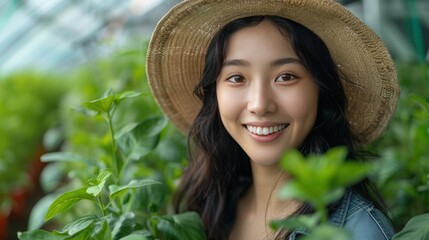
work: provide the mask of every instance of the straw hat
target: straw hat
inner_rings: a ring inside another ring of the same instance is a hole
[[[386,48],[376,34],[344,7],[330,0],[185,0],[169,11],[158,24],[151,38],[147,58],[147,73],[150,86],[157,101],[163,111],[177,128],[186,134],[202,104],[193,95],[194,87],[201,78],[204,65],[206,51],[213,36],[222,26],[236,19],[256,15],[275,15],[290,19],[304,25],[318,35],[325,43],[329,49],[334,61],[337,65],[348,100],[346,115],[359,144],[365,144],[371,142],[383,131],[394,111],[399,97],[399,90],[395,66]]]

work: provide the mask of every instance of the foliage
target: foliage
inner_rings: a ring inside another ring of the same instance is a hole
[[[66,84],[57,78],[59,77],[33,72],[23,72],[3,77],[0,80],[0,141],[0,213],[3,208],[7,208],[8,196],[12,189],[28,184],[29,180],[27,174],[37,148],[40,147],[43,135],[47,129],[58,123],[57,120],[57,110],[62,96],[65,92]]]
[[[294,177],[280,190],[280,198],[292,198],[310,203],[315,209],[315,213],[311,215],[307,215],[292,217],[282,220],[273,221],[271,225],[274,229],[285,228],[291,230],[303,228],[308,230],[312,233],[303,239],[351,239],[346,231],[334,227],[328,224],[328,216],[326,206],[340,199],[345,194],[345,188],[359,181],[369,174],[370,168],[360,163],[351,161],[345,161],[347,153],[346,149],[337,147],[331,149],[323,155],[311,155],[305,159],[297,150],[292,150],[288,151],[281,161],[281,167]]]
[[[379,153],[381,157],[377,165],[377,174],[374,180],[389,204],[392,206],[391,211],[391,217],[396,229],[401,229],[409,219],[415,216],[429,211],[429,190],[428,186],[429,164],[429,80],[429,63],[398,63],[398,67],[399,79],[401,87],[401,95],[396,112],[384,134],[368,148],[371,151]]]
[[[427,213],[425,214],[419,215],[414,217],[408,221],[404,228],[393,237],[393,240],[399,240],[420,239],[429,239],[429,214]]]
[[[185,162],[185,139],[166,120],[161,114],[150,93],[145,77],[145,69],[142,65],[145,48],[131,46],[132,50],[121,51],[113,54],[110,58],[87,64],[69,78],[71,86],[61,105],[61,126],[45,136],[45,142],[55,142],[55,132],[63,136],[61,152],[44,155],[42,161],[49,162],[41,176],[41,185],[48,194],[38,202],[32,211],[29,222],[29,232],[20,233],[21,239],[31,239],[36,234],[53,238],[64,237],[69,226],[74,222],[88,226],[82,232],[71,231],[78,238],[85,238],[87,233],[103,232],[107,240],[110,236],[117,240],[117,231],[125,231],[122,239],[152,239],[156,237],[164,240],[166,236],[174,236],[179,239],[187,234],[202,235],[199,216],[193,212],[179,215],[171,215],[170,198]],[[115,89],[106,93],[103,98],[85,103],[82,107],[75,108],[87,99],[94,99],[103,94],[104,89]],[[41,229],[52,229],[51,225],[63,227],[62,231],[49,232]],[[97,215],[98,222],[91,222],[89,215]],[[70,197],[79,201],[64,201]],[[42,222],[46,215],[48,223]],[[129,90],[137,90],[143,93],[137,93]],[[133,101],[123,101],[131,97]]]
[[[62,213],[76,207],[79,202],[83,200],[91,203],[95,208],[90,207],[84,215],[77,217],[70,222],[60,231],[49,232],[42,230],[35,230],[18,234],[19,240],[32,239],[36,236],[42,239],[130,239],[139,237],[145,239],[187,239],[191,238],[204,239],[204,233],[201,220],[197,214],[191,212],[175,215],[162,215],[165,210],[162,202],[157,202],[159,196],[165,194],[163,188],[155,185],[161,185],[162,178],[158,180],[138,178],[130,174],[128,170],[132,169],[158,145],[162,133],[166,128],[166,120],[162,117],[148,117],[141,122],[127,124],[118,130],[113,124],[113,118],[118,107],[125,99],[137,97],[141,94],[134,92],[125,92],[119,95],[109,90],[102,98],[85,103],[79,111],[89,116],[102,116],[107,124],[107,134],[103,135],[99,151],[107,153],[93,162],[80,154],[62,152],[45,155],[41,160],[61,163],[78,159],[87,171],[85,175],[97,174],[88,179],[86,183],[81,182],[79,187],[75,187],[62,193],[50,204],[45,216],[45,222]],[[144,206],[140,204],[140,199],[147,203],[152,203]],[[156,194],[145,194],[151,190]],[[110,147],[105,146],[103,142],[109,145]]]

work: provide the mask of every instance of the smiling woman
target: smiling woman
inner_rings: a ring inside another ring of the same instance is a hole
[[[189,165],[184,174],[177,196],[177,211],[192,210],[201,214],[208,239],[295,239],[308,233],[305,229],[288,232],[284,230],[275,232],[268,227],[268,220],[312,213],[315,207],[295,199],[282,200],[276,198],[281,186],[289,183],[292,177],[278,166],[279,161],[287,150],[297,149],[305,155],[320,155],[337,146],[346,146],[350,162],[364,160],[357,147],[371,141],[381,133],[393,112],[399,93],[394,65],[384,46],[372,31],[345,9],[333,1],[308,0],[304,1],[263,1],[201,0],[183,2],[168,13],[159,24],[152,37],[148,53],[148,76],[154,95],[165,112],[179,128],[188,133],[190,157]],[[341,200],[328,206],[330,223],[350,231],[354,239],[390,239],[394,232],[384,213],[383,200],[372,193],[372,185],[367,178],[349,187]],[[201,100],[195,103],[192,92]]]

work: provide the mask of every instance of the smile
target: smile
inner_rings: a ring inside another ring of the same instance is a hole
[[[290,124],[283,124],[271,126],[263,126],[265,127],[258,126],[246,125],[248,124],[244,125],[246,126],[247,130],[253,134],[259,135],[261,136],[273,134],[273,133],[281,131],[286,128]]]

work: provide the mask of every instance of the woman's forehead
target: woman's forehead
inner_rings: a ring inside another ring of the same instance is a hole
[[[292,58],[299,59],[292,46],[290,39],[280,32],[278,28],[268,21],[265,20],[254,26],[244,28],[232,34],[227,44],[225,60],[236,59],[252,59],[257,60],[263,58],[273,60],[271,59]]]

